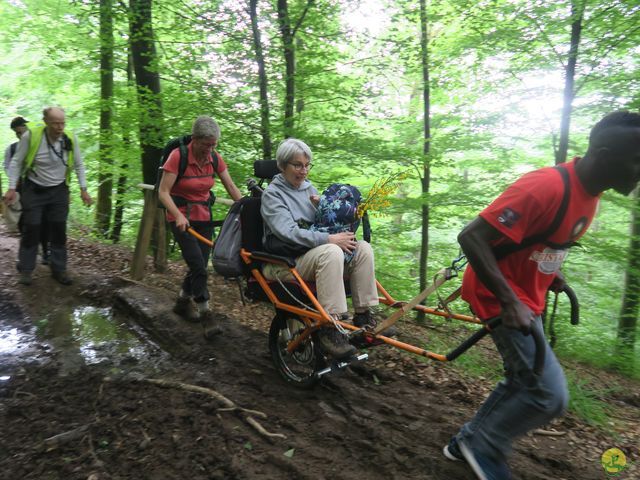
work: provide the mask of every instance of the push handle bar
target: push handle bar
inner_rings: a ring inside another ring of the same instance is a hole
[[[452,361],[466,351],[494,329],[500,327],[501,323],[501,318],[494,318],[482,326],[484,327],[477,331],[449,353],[446,356],[447,361]],[[544,365],[546,345],[546,340],[543,332],[538,323],[532,323],[531,333],[536,347],[534,365],[533,370],[536,375],[540,375],[544,369]]]
[[[579,302],[577,296],[572,288],[566,285],[559,291],[566,294],[569,299],[571,308],[571,325],[579,325]]]

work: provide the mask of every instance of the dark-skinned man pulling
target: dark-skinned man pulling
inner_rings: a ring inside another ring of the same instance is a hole
[[[565,376],[559,363],[549,346],[545,344],[544,370],[539,376],[533,372],[535,345],[530,332],[532,328],[540,328],[547,289],[560,289],[565,283],[559,270],[570,246],[582,236],[592,221],[602,192],[612,189],[627,196],[640,182],[640,114],[620,111],[607,115],[591,129],[587,154],[559,166],[540,169],[523,176],[505,191],[459,234],[458,239],[470,265],[464,274],[462,295],[478,317],[484,321],[500,317],[502,326],[493,330],[491,335],[503,359],[505,375],[472,419],[464,425],[444,449],[445,456],[452,460],[465,460],[481,480],[504,480],[512,478],[507,461],[514,439],[547,423],[564,412],[569,398]]]

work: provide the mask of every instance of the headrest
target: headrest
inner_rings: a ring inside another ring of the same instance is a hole
[[[261,179],[271,179],[280,172],[277,166],[277,162],[274,160],[259,160],[254,162],[254,176]]]

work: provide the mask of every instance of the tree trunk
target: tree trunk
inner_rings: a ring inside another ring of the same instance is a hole
[[[112,167],[113,163],[112,146],[112,128],[111,124],[113,107],[113,88],[114,84],[113,69],[113,33],[112,0],[100,0],[100,75],[101,93],[100,112],[99,181],[96,214],[96,226],[98,235],[106,239],[109,233],[112,204]]]
[[[114,243],[118,243],[120,239],[123,222],[124,208],[124,197],[126,190],[127,177],[126,173],[128,166],[128,159],[127,154],[123,155],[119,170],[116,194],[116,201],[113,225],[111,239]],[[127,84],[128,88],[127,95],[127,112],[131,112],[131,97],[130,93],[133,89],[134,80],[133,79],[133,72],[132,57],[129,48],[129,53],[127,57]],[[129,125],[125,123],[122,138],[125,152],[130,152],[131,139]]]
[[[160,82],[159,74],[156,70],[157,57],[153,34],[152,21],[152,0],[130,0],[130,43],[133,63],[136,79],[140,117],[139,131],[142,154],[142,162],[143,182],[149,184],[155,184],[163,145],[162,130],[162,108]]]
[[[288,5],[287,0],[278,0],[277,3],[279,28],[280,28],[284,51],[285,67],[285,93],[284,116],[284,137],[287,138],[291,137],[293,133],[294,111],[295,105],[295,57],[294,34],[291,28],[291,23],[288,10]]]
[[[567,64],[565,70],[565,81],[559,143],[556,153],[555,164],[565,163],[568,150],[570,124],[572,109],[572,104],[575,94],[574,88],[576,67],[578,55],[578,51],[581,39],[582,22],[584,11],[584,4],[578,5],[581,0],[572,0],[571,5],[572,20],[571,31],[570,47]]]
[[[263,157],[266,160],[271,160],[272,156],[272,145],[270,135],[270,117],[268,97],[267,97],[268,87],[261,37],[258,25],[257,8],[257,0],[250,0],[250,14],[256,60],[258,65],[259,85],[260,101],[261,129]]]
[[[618,356],[624,360],[628,360],[627,364],[623,370],[628,371],[633,367],[633,363],[630,361],[633,357],[636,335],[636,329],[640,303],[640,196],[636,190],[634,197],[634,207],[632,211],[632,217],[631,240],[629,250],[628,262],[625,273],[625,278],[621,311],[619,319],[617,336],[618,342]]]
[[[426,0],[420,0],[421,53],[421,59],[423,78],[423,113],[424,117],[423,172],[421,181],[422,191],[422,228],[420,258],[419,262],[420,266],[420,291],[423,291],[427,285],[427,274],[429,247],[429,209],[428,196],[430,188],[430,142],[431,138],[430,133],[430,89],[428,57],[428,29]],[[421,322],[424,318],[424,313],[420,312],[417,318]]]

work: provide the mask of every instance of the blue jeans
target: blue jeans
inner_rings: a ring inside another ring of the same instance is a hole
[[[500,381],[473,418],[461,428],[456,438],[474,451],[490,457],[503,460],[511,451],[511,445],[513,440],[531,430],[546,424],[554,418],[562,414],[567,407],[569,396],[565,376],[559,363],[549,345],[545,342],[545,359],[544,370],[540,376],[532,372],[535,349],[535,345],[531,335],[525,336],[519,331],[502,327],[493,330],[491,335],[503,359],[505,379]],[[541,328],[541,318],[537,317],[536,321]]]

